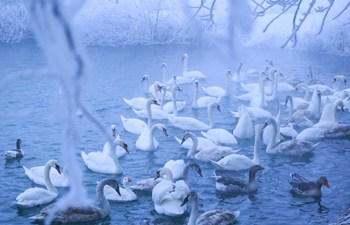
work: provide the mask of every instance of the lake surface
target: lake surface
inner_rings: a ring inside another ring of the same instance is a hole
[[[86,118],[79,118],[79,135],[75,138],[77,162],[84,175],[84,183],[90,199],[94,201],[96,181],[108,177],[115,177],[120,183],[124,176],[129,176],[135,181],[155,176],[156,171],[168,160],[184,158],[187,163],[194,160],[185,159],[187,151],[179,147],[173,136],[182,138],[184,131],[172,127],[168,121],[159,121],[168,126],[169,138],[155,132],[160,145],[156,152],[144,152],[134,148],[137,136],[124,131],[119,116],[137,117],[123,101],[123,97],[130,98],[144,95],[141,78],[145,73],[150,75],[150,81],[161,80],[161,63],[166,62],[168,66],[168,77],[182,73],[181,55],[185,52],[190,54],[189,69],[200,70],[209,77],[201,86],[224,85],[224,74],[227,69],[235,71],[240,61],[244,63],[243,70],[251,68],[262,70],[266,67],[266,59],[273,60],[277,69],[288,75],[294,75],[306,81],[308,72],[308,65],[312,66],[316,77],[329,84],[334,74],[350,75],[350,57],[311,54],[282,50],[248,49],[231,58],[218,49],[187,46],[179,46],[141,46],[118,48],[88,47],[87,51],[90,62],[90,75],[85,88],[84,101],[88,107],[107,129],[112,123],[117,124],[119,134],[129,146],[130,154],[120,160],[124,174],[113,176],[93,172],[86,167],[80,155],[81,151],[89,152],[101,150],[106,140]],[[340,215],[350,204],[350,183],[349,174],[350,140],[324,140],[317,147],[312,155],[306,158],[295,158],[269,155],[265,153],[265,146],[261,142],[259,148],[262,165],[268,168],[257,174],[259,188],[257,194],[235,196],[224,194],[216,191],[213,177],[214,167],[209,163],[198,162],[203,169],[203,179],[192,174],[191,187],[198,192],[200,200],[199,213],[217,208],[240,210],[241,214],[236,224],[327,224],[336,221]],[[0,224],[31,224],[29,217],[39,213],[42,206],[20,211],[14,204],[16,196],[28,188],[37,186],[26,177],[22,166],[30,167],[44,165],[48,159],[55,158],[64,166],[61,156],[62,125],[58,122],[60,102],[59,86],[56,81],[48,76],[39,78],[31,75],[46,66],[45,60],[39,48],[31,42],[20,44],[0,44],[0,82],[12,76],[28,71],[29,75],[13,83],[0,92],[0,149],[4,152],[8,149],[14,148],[16,139],[22,138],[25,155],[21,161],[6,164],[4,158],[0,170]],[[109,218],[91,224],[131,224],[139,224],[145,219],[154,224],[187,224],[189,212],[175,219],[157,214],[154,209],[150,194],[137,192],[138,201],[124,203],[111,203],[111,213]],[[290,172],[297,172],[313,180],[322,175],[327,177],[330,183],[331,189],[322,188],[324,196],[320,202],[312,198],[297,198],[290,193],[289,176]],[[241,103],[231,96],[221,102],[221,113],[214,111],[214,119],[216,126],[232,131],[238,121],[230,115],[229,110],[235,111]],[[191,110],[193,86],[188,84],[181,86],[184,92],[178,93],[178,98],[187,101],[186,109],[178,114],[192,116],[207,123],[207,109]],[[243,140],[238,140],[241,153],[252,157],[254,139]],[[349,111],[337,114],[341,123],[350,123]],[[246,179],[247,171],[241,172],[229,172],[232,176]],[[59,188],[59,195],[64,195],[68,189]],[[285,94],[280,94],[279,99],[284,102]],[[240,91],[236,88],[232,93],[239,95]],[[288,112],[281,106],[285,117]]]

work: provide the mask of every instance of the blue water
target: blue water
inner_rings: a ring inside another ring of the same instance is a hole
[[[278,50],[250,49],[239,53],[233,58],[229,58],[225,52],[215,49],[187,46],[136,46],[121,48],[109,48],[91,47],[87,49],[90,64],[90,73],[85,88],[84,102],[107,129],[112,123],[117,124],[119,133],[129,146],[130,154],[120,160],[125,174],[114,176],[95,173],[86,168],[80,156],[81,151],[87,152],[101,150],[106,140],[91,123],[84,118],[79,118],[79,135],[75,138],[77,162],[84,175],[84,182],[90,199],[95,201],[95,192],[96,180],[108,177],[114,177],[120,181],[125,176],[133,177],[134,181],[154,176],[157,169],[170,159],[185,158],[187,152],[179,147],[173,136],[182,137],[184,131],[173,128],[167,121],[160,121],[168,126],[169,138],[156,134],[160,147],[154,152],[145,152],[134,149],[137,136],[123,131],[120,119],[121,114],[127,117],[136,117],[124,103],[122,97],[131,98],[143,95],[143,86],[140,82],[142,75],[149,74],[152,81],[161,80],[161,64],[165,61],[168,65],[168,77],[178,74],[182,71],[181,54],[187,51],[190,55],[189,68],[198,69],[208,75],[207,82],[200,85],[223,85],[224,71],[229,68],[235,71],[240,61],[245,63],[243,69],[253,68],[262,69],[266,66],[265,59],[273,59],[277,68],[289,75],[293,75],[305,80],[308,66],[312,65],[316,76],[325,82],[330,82],[335,72],[350,76],[350,58],[327,55],[312,55],[300,52]],[[200,213],[217,208],[240,210],[241,214],[236,224],[325,224],[336,221],[339,216],[350,204],[350,181],[347,176],[350,172],[348,160],[350,156],[350,140],[325,140],[320,143],[312,156],[305,158],[293,158],[267,155],[263,143],[259,147],[262,164],[268,168],[258,174],[259,189],[255,195],[234,196],[216,192],[213,175],[214,169],[211,164],[200,162],[204,177],[191,180],[192,188],[198,192],[200,200]],[[0,224],[29,224],[33,222],[28,218],[40,212],[41,207],[24,210],[17,209],[14,203],[16,196],[28,188],[36,186],[25,175],[22,166],[30,167],[44,165],[48,159],[54,158],[61,161],[62,126],[59,122],[60,104],[59,88],[57,82],[48,75],[41,77],[31,76],[46,67],[45,59],[39,48],[33,43],[0,45],[0,83],[9,77],[24,73],[28,74],[0,91],[0,149],[4,151],[14,147],[16,138],[22,138],[25,157],[19,162],[6,164],[4,159],[0,171]],[[189,216],[189,212],[176,219],[158,214],[154,210],[150,194],[137,192],[138,200],[127,203],[111,203],[111,213],[109,218],[91,224],[139,224],[144,218],[155,224],[186,224]],[[291,195],[288,181],[290,172],[297,172],[309,178],[315,179],[322,175],[328,177],[331,189],[323,189],[324,195],[319,203],[312,198],[298,198]],[[229,110],[236,110],[240,103],[232,97],[221,102],[222,113],[214,112],[214,118],[217,127],[233,130],[237,121],[231,117]],[[194,110],[190,108],[193,93],[191,85],[184,85],[177,98],[187,100],[187,105],[181,115],[193,116],[203,121],[207,121],[206,109]],[[252,157],[254,139],[238,140],[241,153]],[[338,113],[341,123],[350,123],[349,112]],[[231,172],[232,176],[246,179],[247,171],[237,173]],[[59,188],[59,195],[64,195],[68,189]],[[280,95],[280,100],[284,99],[285,95]]]

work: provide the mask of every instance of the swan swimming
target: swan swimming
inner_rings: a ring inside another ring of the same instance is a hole
[[[157,129],[161,130],[164,134],[166,136],[168,136],[167,129],[165,125],[158,123],[152,126],[150,130],[144,129],[138,138],[135,144],[136,148],[145,151],[152,151],[157,149],[159,145],[158,141],[155,139],[154,134],[155,130]]]

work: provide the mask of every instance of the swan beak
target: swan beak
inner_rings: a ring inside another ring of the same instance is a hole
[[[155,100],[153,100],[153,104],[157,105],[161,105]]]
[[[185,139],[187,138],[183,137],[181,142],[180,145],[181,145],[187,140]]]
[[[220,105],[218,105],[217,108],[218,111],[221,112]]]
[[[336,80],[336,78],[333,78],[332,82],[333,84]]]
[[[167,129],[163,128],[163,132],[165,136],[168,136]]]
[[[145,81],[146,79],[144,76],[141,81],[141,83]]]
[[[119,190],[119,185],[117,185],[117,187],[115,189],[119,196],[121,196],[120,189]]]
[[[130,178],[126,179],[129,181],[127,182],[132,182],[132,179]]]
[[[269,124],[268,120],[267,123],[266,121],[262,128],[262,130],[268,126]]]
[[[183,206],[189,201],[189,195],[187,195],[180,206],[182,207]]]
[[[124,143],[123,148],[127,153],[129,153],[128,149],[128,145]]]
[[[154,179],[155,180],[159,178],[160,177],[160,173],[161,172],[157,171],[156,176]]]
[[[60,167],[59,165],[56,165],[55,168],[58,172],[60,174],[61,174]]]

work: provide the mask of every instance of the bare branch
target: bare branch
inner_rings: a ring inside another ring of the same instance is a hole
[[[334,19],[336,19],[344,13],[342,12],[344,12],[348,9],[350,5],[350,0],[348,3],[338,15],[333,18]]]
[[[326,18],[327,18],[328,14],[332,7],[334,3],[334,0],[330,0],[327,2],[330,2],[330,4],[327,8],[326,6],[326,12],[323,18],[322,17],[322,21],[319,32],[315,35],[318,35],[322,32]]]

